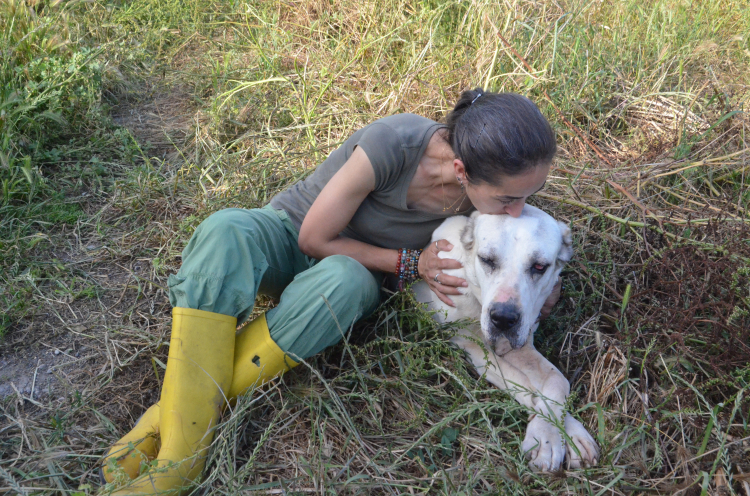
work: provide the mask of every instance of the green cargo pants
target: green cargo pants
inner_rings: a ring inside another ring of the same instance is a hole
[[[296,358],[307,358],[338,342],[355,321],[372,313],[379,304],[380,279],[356,260],[342,255],[334,255],[319,261],[306,256],[298,249],[298,232],[285,212],[267,206],[261,209],[227,209],[214,213],[200,224],[182,254],[182,266],[178,273],[169,277],[170,301],[173,307],[190,308],[232,316],[243,322],[250,316],[258,293],[280,298],[279,304],[266,314],[271,337],[282,350]]]

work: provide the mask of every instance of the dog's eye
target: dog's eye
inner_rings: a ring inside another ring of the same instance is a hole
[[[480,256],[478,256],[479,259],[482,264],[489,268],[489,270],[494,270],[496,266],[494,260]]]
[[[531,270],[532,274],[536,275],[537,274],[542,274],[546,271],[549,266],[549,264],[545,264],[537,263],[532,266]]]

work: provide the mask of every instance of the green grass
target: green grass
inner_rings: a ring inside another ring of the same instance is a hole
[[[747,117],[750,76],[750,5],[747,1],[493,2],[378,0],[357,3],[332,0],[261,1],[153,0],[70,2],[0,0],[0,353],[4,359],[27,352],[56,369],[41,376],[54,378],[55,394],[18,403],[15,393],[0,402],[6,422],[0,424],[0,484],[17,494],[95,493],[99,486],[95,473],[99,456],[157,397],[170,324],[165,278],[180,267],[179,253],[202,218],[223,207],[261,207],[277,192],[305,175],[353,131],[378,117],[406,111],[440,120],[463,89],[476,86],[525,94],[536,101],[557,131],[560,153],[546,187],[532,202],[571,224],[577,256],[565,271],[566,288],[559,305],[534,338],[538,348],[571,379],[571,407],[598,439],[604,453],[599,467],[549,476],[531,473],[518,451],[528,415],[513,400],[476,377],[445,340],[451,334],[414,309],[408,298],[399,294],[351,334],[349,341],[315,358],[263,392],[246,397],[223,419],[201,487],[202,495],[314,490],[322,494],[746,494],[750,467],[747,461],[750,318]],[[56,348],[81,361],[64,366]]]

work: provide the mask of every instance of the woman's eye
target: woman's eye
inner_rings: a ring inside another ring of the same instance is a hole
[[[543,264],[537,263],[532,266],[532,273],[537,274],[543,274],[549,266],[548,264]]]

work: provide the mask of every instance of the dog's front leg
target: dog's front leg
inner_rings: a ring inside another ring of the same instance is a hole
[[[568,464],[570,468],[579,468],[583,466],[593,466],[598,460],[599,450],[595,441],[580,422],[571,416],[565,414],[564,405],[569,392],[569,383],[562,373],[540,354],[529,341],[523,348],[509,352],[503,358],[509,363],[523,372],[537,391],[533,408],[537,413],[529,423],[522,449],[528,453],[532,466],[544,470],[557,470],[561,465],[567,450]],[[558,427],[562,421],[569,443],[564,439]]]
[[[492,384],[508,392],[520,403],[530,409],[534,409],[536,388],[528,377],[521,370],[494,353],[490,352],[483,346],[477,343],[477,339],[468,329],[463,329],[450,340],[465,351],[478,373],[486,378]]]
[[[525,440],[522,445],[523,451],[527,453],[532,468],[544,471],[554,471],[560,468],[565,457],[565,442],[559,430],[551,419],[563,420],[564,402],[569,388],[566,380],[558,384],[553,380],[545,380],[536,369],[540,366],[536,356],[522,349],[513,351],[501,356],[487,350],[476,341],[466,329],[451,340],[465,350],[479,374],[483,375],[489,382],[511,394],[520,403],[537,413],[529,423]]]
[[[525,438],[522,444],[522,449],[526,454],[532,468],[543,471],[555,471],[561,469],[566,453],[566,444],[559,427],[564,420],[564,404],[569,391],[569,384],[562,375],[531,346],[526,346],[520,349],[510,351],[501,358],[507,363],[523,372],[533,386],[535,394],[532,395],[531,408],[535,412],[528,424]]]
[[[564,406],[569,390],[569,384],[562,373],[533,348],[531,344],[499,356],[487,350],[468,329],[463,329],[451,340],[466,352],[479,374],[485,376],[489,382],[512,395],[519,403],[536,412],[528,424],[526,436],[521,449],[527,453],[532,468],[544,471],[555,471],[560,469],[567,453],[570,467],[575,468],[596,463],[599,453],[596,443],[580,422],[568,415],[564,415]],[[575,445],[576,450],[566,443],[558,426],[564,420],[565,432]]]

